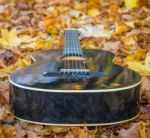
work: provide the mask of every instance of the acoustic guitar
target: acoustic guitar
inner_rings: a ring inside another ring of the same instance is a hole
[[[12,110],[16,118],[28,122],[47,125],[72,126],[85,126],[108,125],[126,122],[131,120],[137,117],[139,113],[140,103],[140,96],[141,76],[128,68],[122,67],[113,63],[114,54],[108,51],[88,49],[81,50],[78,31],[74,29],[67,29],[65,32],[65,40],[64,49],[54,49],[41,51],[33,55],[34,62],[32,65],[19,70],[11,74],[9,78],[10,84],[10,102],[12,106]]]

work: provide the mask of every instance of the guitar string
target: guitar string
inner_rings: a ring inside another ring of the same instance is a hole
[[[69,43],[68,46],[68,56],[70,56],[71,55],[72,57],[72,52],[71,48],[72,44],[71,46],[72,42],[71,43],[72,39],[70,38],[72,38],[71,31],[68,30],[68,37],[67,35],[68,43]],[[68,75],[70,70],[71,68],[72,70],[72,61],[70,60],[68,60]]]
[[[74,43],[73,39],[74,41],[73,36],[73,32],[72,31],[70,32],[71,36],[70,38],[72,39],[69,41],[72,41],[72,50],[70,47],[71,55],[71,56],[75,56],[76,54],[73,52],[75,51],[74,47]],[[71,61],[72,65],[71,69],[74,69],[74,68],[73,61],[72,59]],[[75,70],[73,70],[72,76],[73,74],[74,76]]]
[[[69,56],[69,51],[68,47],[69,45],[68,34],[66,30],[65,34],[66,48],[66,52],[65,56]],[[68,71],[69,67],[69,63],[68,60],[65,60],[66,64],[66,71],[64,68],[65,73],[70,73]]]
[[[73,43],[72,32],[70,30],[70,43],[71,41],[70,50],[71,56],[74,56],[73,51]],[[70,63],[71,61],[71,69],[73,69],[73,64],[71,59]],[[73,70],[72,75],[74,72]],[[72,48],[71,49],[71,47],[72,47]]]
[[[74,32],[74,36],[72,31],[72,33],[72,41],[74,52],[74,56],[76,57],[77,56],[76,49],[76,43],[75,36],[76,34]],[[75,62],[74,67],[76,70],[75,69],[73,74],[75,77],[78,73],[78,64],[76,59]]]
[[[65,36],[65,41],[64,50],[63,53],[65,57],[66,54],[66,47],[67,45],[66,38]],[[65,69],[67,66],[65,59],[64,62],[64,68],[63,72],[65,75]],[[65,32],[64,33],[66,36]]]
[[[79,47],[80,45],[79,50],[83,58],[83,53],[81,49],[80,42],[78,38],[77,40],[77,45],[79,45]],[[81,61],[79,62],[81,67],[84,69],[86,69],[86,67],[84,61]],[[77,35],[77,37],[78,37],[78,36]]]
[[[75,39],[76,41],[75,42],[76,50],[78,54],[76,55],[79,56],[80,54],[81,53],[82,54],[80,50],[80,48],[79,50],[80,44],[79,46],[77,42],[78,40],[78,32],[76,31],[75,35]],[[77,72],[78,74],[81,70],[82,69],[80,65],[80,61],[76,60],[77,67],[78,69],[77,68]]]
[[[76,35],[77,39],[76,44],[79,46],[78,51],[80,51],[81,56],[83,57],[83,54],[80,46],[80,42],[78,36],[79,35]],[[87,69],[85,67],[85,63],[83,61],[79,61],[79,65],[81,69]],[[83,72],[82,71],[82,73],[83,73]]]
[[[68,55],[67,56],[69,56],[70,53],[69,53],[69,46],[70,46],[69,33],[67,30],[66,35],[67,35],[66,38],[68,42],[67,43],[69,44],[67,46]],[[69,74],[69,67],[70,65],[69,65],[69,60],[67,60],[67,63],[68,63],[67,73]],[[68,33],[68,34],[67,34]]]
[[[73,43],[74,45],[72,30],[70,33],[71,38],[70,36],[71,40],[69,41],[72,41],[72,51],[70,48],[71,54],[71,56],[75,56],[74,50],[74,46]],[[71,61],[72,63],[72,69],[74,69],[73,61]],[[72,74],[74,77],[75,70],[73,70]]]
[[[77,38],[76,44],[79,46],[78,49],[79,53],[80,51],[81,57],[83,55],[80,47],[79,38]],[[81,64],[82,61],[78,61],[79,63],[80,68],[82,69],[83,68],[84,69]],[[77,37],[79,36],[75,36]]]
[[[79,45],[77,43],[78,38],[77,38],[78,36],[78,32],[76,31],[75,39],[77,40],[75,42],[76,50],[78,53],[77,57],[78,56],[79,56],[80,51],[78,49]],[[81,68],[80,67],[79,61],[77,59],[76,61],[77,65],[78,69],[77,70],[79,74]]]
[[[68,48],[67,50],[68,44],[67,35],[67,31],[65,31],[65,45],[64,52],[64,56],[67,56],[68,52]],[[68,61],[67,63],[65,59],[64,62],[65,62],[64,75],[66,72],[67,67],[68,69]]]
[[[85,68],[82,66],[82,61],[79,61],[80,68],[83,69]],[[78,45],[80,45],[80,43],[78,43],[79,40],[77,38],[77,46]],[[83,55],[80,47],[79,48],[79,52],[80,50],[81,55]]]
[[[71,32],[70,31],[68,32],[69,36],[68,35],[69,43],[69,57],[71,55],[72,56],[71,43],[72,43],[71,40],[72,36],[71,38]],[[70,64],[69,69],[72,69],[72,60],[68,60],[68,61]],[[69,71],[69,70],[68,69],[68,71]]]
[[[70,54],[71,52],[71,57],[72,55],[75,56],[79,56],[78,54],[78,50],[80,52],[79,55],[80,53],[82,57],[83,54],[80,46],[79,48],[77,47],[81,45],[80,44],[78,37],[78,33],[77,35],[78,32],[74,32],[74,30],[72,31],[73,30],[69,31],[70,30],[66,31],[66,35],[65,40],[66,44],[65,42],[66,47],[65,52],[64,51],[65,55],[70,56]],[[75,60],[75,63],[72,61],[67,60],[67,64],[65,61],[65,65],[67,69],[67,70],[69,74],[69,70],[71,66],[71,69],[77,69],[75,70],[73,72],[73,73],[77,73],[77,75],[79,70],[78,69],[86,69],[85,62],[83,61],[79,61]],[[71,50],[70,45],[71,47],[71,42],[72,40],[73,50]],[[65,69],[64,72],[65,74]],[[70,52],[69,51],[70,49]],[[76,71],[78,72],[75,72]]]

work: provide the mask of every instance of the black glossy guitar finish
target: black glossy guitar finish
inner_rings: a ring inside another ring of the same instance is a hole
[[[34,55],[33,57],[36,62],[30,66],[15,72],[10,76],[10,98],[13,111],[17,119],[18,118],[30,122],[49,125],[74,126],[81,126],[85,125],[89,126],[96,125],[105,125],[125,122],[130,120],[134,118],[138,115],[140,106],[140,91],[141,77],[135,72],[126,68],[121,67],[117,65],[112,62],[114,55],[108,51],[98,50],[83,50],[83,54],[86,59],[84,62],[86,64],[86,68],[69,68],[70,72],[69,73],[68,68],[64,67],[64,62],[61,61],[64,56],[64,51],[60,49],[58,50],[52,50],[42,51]],[[74,73],[72,69],[76,69]],[[61,69],[66,69],[62,71],[61,73]]]

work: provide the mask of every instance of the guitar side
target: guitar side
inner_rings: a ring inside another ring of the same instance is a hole
[[[56,70],[60,62],[59,61],[62,56],[62,50],[49,50],[47,51],[40,51],[37,55],[33,56],[36,61],[33,65],[15,73],[10,76],[10,94],[11,104],[13,108],[14,114],[16,117],[25,121],[40,124],[50,125],[69,126],[81,126],[88,125],[86,126],[104,125],[115,124],[125,122],[133,119],[138,116],[140,105],[140,93],[141,77],[135,72],[125,68],[119,66],[112,63],[112,60],[114,56],[112,53],[106,51],[100,50],[84,50],[85,55],[90,58],[86,61],[88,66],[92,71],[102,71],[111,74],[110,78],[92,78],[86,81],[76,82],[66,82],[60,79],[56,80],[52,83],[46,82],[44,85],[39,83],[23,84],[25,78],[20,75],[27,73],[34,73],[36,69],[42,72],[44,67],[45,67],[51,70]],[[22,82],[17,82],[16,77],[22,77]],[[57,64],[46,64],[49,62],[54,62]]]

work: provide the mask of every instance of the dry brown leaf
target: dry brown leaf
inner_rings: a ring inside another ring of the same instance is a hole
[[[30,65],[31,63],[30,55],[32,51],[46,49],[63,47],[63,41],[59,40],[59,31],[72,27],[79,28],[83,25],[84,26],[91,24],[92,26],[96,26],[100,24],[104,26],[103,31],[97,34],[97,30],[92,33],[94,37],[88,36],[82,39],[82,46],[86,48],[101,48],[112,51],[118,54],[116,60],[121,65],[126,65],[128,61],[134,61],[139,60],[140,64],[143,65],[146,52],[150,47],[149,35],[150,33],[149,28],[150,26],[148,0],[137,0],[129,0],[117,1],[111,0],[107,1],[103,0],[92,0],[85,1],[79,0],[75,1],[69,0],[55,0],[51,1],[41,0],[0,0],[0,28],[2,31],[0,40],[2,53],[0,51],[0,78],[6,79],[9,74],[17,69]],[[149,82],[146,80],[143,85],[142,104],[144,106],[141,111],[142,112],[140,116],[136,121],[144,120],[147,124],[142,125],[139,123],[130,127],[130,123],[123,124],[110,127],[98,127],[99,129],[84,128],[80,127],[72,128],[68,127],[64,128],[60,127],[57,128],[48,126],[34,125],[17,120],[16,124],[6,125],[0,126],[0,137],[5,138],[27,137],[32,138],[36,137],[42,138],[49,137],[62,138],[66,136],[68,138],[93,138],[97,137],[106,138],[114,138],[113,131],[117,137],[115,132],[120,129],[127,129],[118,135],[121,136],[128,136],[134,138],[139,135],[143,138],[145,135],[145,129],[148,135],[150,131],[148,128],[150,112],[148,108],[149,98]],[[0,94],[1,98],[0,103],[4,105],[8,100],[8,86],[0,82]],[[11,122],[13,118],[9,117],[10,113],[9,110],[4,108],[0,113],[2,123]],[[115,30],[113,35],[109,34],[109,39],[105,38],[100,38],[108,36],[107,30]],[[7,47],[13,51],[3,50]],[[57,45],[58,41],[62,41],[60,45]],[[16,48],[13,46],[19,46],[19,50]],[[145,72],[150,68],[142,70]],[[102,36],[95,38],[99,34]],[[14,27],[17,30],[12,31]],[[141,48],[141,51],[135,52]]]
[[[119,135],[118,138],[140,138],[139,125],[138,124],[134,124],[130,127],[132,128],[126,129],[128,130],[122,129],[119,131]]]
[[[1,125],[0,128],[0,130],[2,137],[7,138],[16,138],[17,135],[15,129],[12,125]]]
[[[0,93],[0,106],[4,106],[4,105],[8,104],[8,101],[4,95]],[[0,118],[0,120],[1,120],[1,119]]]
[[[18,123],[13,127],[15,127],[17,135],[17,137],[21,138],[25,136],[27,133],[19,123]]]

